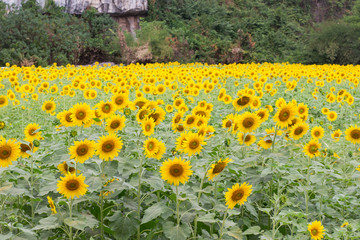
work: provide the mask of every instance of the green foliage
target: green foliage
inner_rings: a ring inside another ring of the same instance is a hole
[[[113,52],[111,42],[115,36],[108,29],[115,29],[115,23],[109,16],[94,14],[95,10],[89,10],[80,18],[64,13],[63,9],[55,5],[53,1],[48,1],[43,11],[35,1],[27,1],[21,8],[10,12],[6,16],[4,10],[5,5],[1,8],[0,29],[0,65],[4,65],[7,62],[20,65],[48,65],[55,62],[60,65],[86,63],[91,63],[97,60],[109,60],[120,52]]]

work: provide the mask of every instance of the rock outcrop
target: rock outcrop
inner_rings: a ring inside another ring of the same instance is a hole
[[[139,18],[145,14],[148,10],[148,4],[147,0],[54,0],[55,4],[64,8],[67,13],[72,14],[79,15],[83,13],[87,8],[92,7],[96,9],[100,13],[105,13],[109,14],[118,22],[119,26],[128,31],[134,33],[135,29],[139,29]],[[20,6],[23,0],[0,0],[11,6],[11,5]],[[40,6],[44,7],[47,0],[36,0]]]

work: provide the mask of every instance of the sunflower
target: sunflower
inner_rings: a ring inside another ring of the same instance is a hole
[[[268,136],[266,136],[262,138],[258,143],[258,145],[264,149],[268,149],[272,146],[273,142],[271,138]]]
[[[114,157],[118,156],[119,152],[123,145],[123,143],[120,136],[119,138],[113,133],[108,134],[110,135],[105,136],[101,136],[99,140],[96,144],[95,146],[96,150],[96,154],[99,155],[99,158],[104,160],[107,161],[114,158]]]
[[[311,238],[315,240],[319,240],[323,238],[324,236],[324,231],[325,231],[323,226],[322,225],[320,221],[315,221],[308,225],[308,231],[310,232],[311,236]]]
[[[231,130],[236,118],[239,116],[233,114],[229,114],[229,116],[228,114],[224,120],[222,120],[222,128],[224,128],[229,129],[226,131],[230,131]]]
[[[154,133],[155,123],[153,119],[148,117],[147,117],[141,121],[143,132],[143,133],[145,136],[149,136],[153,134]]]
[[[79,197],[83,195],[87,192],[87,187],[89,186],[84,183],[86,177],[81,174],[82,175],[77,176],[74,174],[66,174],[65,177],[60,177],[61,180],[58,181],[57,186],[57,191],[61,194],[62,194],[67,198],[74,198],[74,196]]]
[[[232,188],[228,188],[228,192],[225,193],[226,205],[228,205],[228,208],[233,209],[236,204],[243,205],[247,200],[252,191],[252,185],[247,184],[249,183],[244,182],[240,187],[238,183],[232,186]]]
[[[195,115],[190,115],[186,116],[186,117],[183,124],[185,125],[183,126],[187,129],[190,129],[197,126],[196,125],[196,124],[199,117]]]
[[[166,151],[166,147],[164,142],[160,141],[158,143],[158,150],[154,156],[152,157],[158,160],[160,160]]]
[[[156,106],[155,111],[151,112],[149,115],[150,118],[154,119],[155,125],[159,125],[165,118],[166,113],[161,107],[157,107]]]
[[[68,165],[66,161],[64,161],[64,162],[58,165],[57,167],[62,174],[65,175],[68,173],[75,173],[76,169],[73,167]]]
[[[345,134],[345,136],[346,140],[350,141],[352,143],[357,144],[355,143],[360,143],[360,128],[356,125],[354,126],[350,126],[350,127],[346,129]]]
[[[246,133],[255,131],[260,125],[261,123],[260,117],[255,113],[246,112],[239,117],[237,121],[239,124],[239,131]]]
[[[0,107],[3,107],[8,105],[8,100],[6,96],[4,95],[0,95]]]
[[[42,110],[46,112],[51,114],[56,108],[56,105],[54,101],[50,100],[49,101],[45,101],[42,106]]]
[[[125,116],[113,115],[113,116],[106,120],[106,130],[111,133],[118,131],[120,131],[125,127],[125,123],[126,119]]]
[[[37,151],[38,148],[34,146],[32,142],[31,142],[27,144],[23,143],[20,144],[20,156],[23,158],[27,158],[31,155],[27,152],[29,151],[32,152],[32,153]]]
[[[241,144],[245,143],[248,147],[249,146],[255,142],[256,141],[256,137],[255,135],[247,134],[246,135],[244,140],[244,133],[239,132],[237,136],[238,136],[238,140],[240,144]]]
[[[41,134],[40,127],[39,125],[35,123],[32,123],[27,125],[24,131],[25,136],[25,140],[29,142],[33,142],[32,141],[37,139],[37,140],[41,139]]]
[[[57,114],[57,118],[58,118],[61,124],[62,125],[66,127],[69,127],[74,126],[71,116],[73,114],[69,111],[63,111]]]
[[[75,104],[72,109],[68,110],[72,113],[71,114],[70,116],[75,126],[80,126],[89,122],[95,117],[94,111],[92,110],[88,104],[84,103],[77,103],[79,104]]]
[[[200,153],[202,149],[202,146],[200,145],[204,145],[207,143],[203,141],[203,137],[198,135],[197,133],[188,132],[186,136],[186,139],[183,141],[182,146],[184,150],[184,153],[186,153],[190,156]]]
[[[303,137],[307,132],[309,128],[308,124],[304,122],[301,122],[296,124],[289,129],[290,131],[289,136],[295,140],[297,140]]]
[[[297,107],[297,113],[301,119],[302,119],[306,120],[308,116],[308,112],[309,108],[304,103],[300,103]]]
[[[115,94],[112,98],[112,102],[118,110],[122,109],[126,107],[128,103],[128,95],[124,93],[118,93],[120,94]]]
[[[212,181],[214,177],[221,173],[227,165],[228,163],[232,161],[231,159],[227,158],[225,159],[221,159],[216,163],[211,165],[211,169],[207,171],[208,179],[209,180],[211,180]]]
[[[313,156],[318,156],[320,155],[320,151],[319,150],[321,147],[321,143],[320,143],[316,140],[311,139],[304,147],[304,151],[303,152],[311,158],[315,157]]]
[[[144,148],[145,154],[147,158],[151,158],[156,155],[156,154],[159,150],[159,141],[155,138],[148,138],[144,143]]]
[[[324,134],[324,130],[321,126],[317,126],[315,127],[311,130],[311,134],[312,138],[316,139],[317,140],[323,138]]]
[[[338,142],[340,139],[340,135],[341,137],[342,133],[340,129],[339,129],[335,131],[331,134],[331,137],[335,140],[333,141]]]
[[[274,120],[279,127],[281,128],[285,128],[292,123],[292,121],[295,117],[297,113],[295,105],[291,103],[282,103],[274,117]]]
[[[182,123],[182,118],[184,114],[183,112],[179,112],[175,114],[172,118],[172,124],[177,124],[175,125]]]
[[[172,128],[174,132],[174,133],[179,132],[184,132],[185,130],[185,126],[184,128],[183,124],[172,124]]]
[[[262,108],[257,111],[256,112],[256,113],[260,118],[261,123],[265,122],[268,118],[269,116],[269,112],[266,108]]]
[[[0,167],[7,167],[12,164],[12,161],[16,161],[20,154],[20,147],[19,143],[17,143],[15,139],[9,139],[7,142],[6,139],[0,136]]]
[[[327,115],[327,119],[332,122],[333,120],[334,122],[337,118],[337,113],[334,111],[330,111]]]
[[[160,168],[161,178],[166,181],[170,184],[177,186],[179,185],[179,183],[185,184],[186,181],[188,181],[193,172],[191,168],[190,162],[184,160],[179,157],[180,158],[175,157],[173,160],[169,159],[167,161],[163,162],[162,166]]]
[[[236,111],[240,111],[250,105],[252,100],[252,96],[250,95],[244,95],[242,96],[241,96],[233,100],[233,105],[236,110]]]
[[[94,155],[95,151],[95,144],[93,141],[87,140],[86,139],[83,141],[76,141],[74,142],[74,146],[70,146],[69,149],[70,159],[74,159],[77,162],[83,163]]]
[[[100,114],[100,117],[98,118],[103,119],[111,117],[114,113],[115,113],[116,109],[115,105],[111,102],[106,102],[102,101],[95,105],[95,107],[97,110],[98,114]]]
[[[50,207],[53,214],[56,214],[57,213],[55,204],[54,203],[51,197],[49,196],[47,196],[47,199]]]

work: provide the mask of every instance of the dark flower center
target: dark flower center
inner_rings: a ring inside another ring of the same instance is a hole
[[[2,146],[0,149],[0,159],[7,159],[11,154],[12,150],[10,146]]]
[[[251,128],[254,124],[254,119],[252,118],[245,118],[242,123],[242,125],[246,128]]]
[[[239,190],[235,190],[232,195],[231,197],[232,201],[236,201],[235,202],[240,200],[242,199],[244,195],[244,191],[241,189],[237,189]]]
[[[72,122],[72,120],[70,116],[71,116],[71,113],[67,113],[69,114],[66,114],[65,119],[67,122]]]
[[[53,106],[53,104],[49,103],[48,102],[45,106],[46,111],[47,110],[51,110]]]
[[[190,148],[193,149],[197,149],[199,145],[200,145],[198,140],[192,140],[189,145]]]
[[[301,127],[297,127],[299,128],[296,128],[294,132],[296,134],[294,135],[299,135],[303,132],[303,128]]]
[[[30,146],[26,144],[20,144],[20,147],[21,151],[25,153],[26,152],[30,150],[31,150]]]
[[[115,129],[119,127],[120,126],[120,122],[117,120],[113,121],[110,125],[110,128]]]
[[[228,129],[229,128],[232,126],[232,121],[230,120],[228,120],[225,125]]]
[[[288,119],[290,116],[290,111],[288,109],[284,109],[280,111],[279,117],[280,121],[284,121],[288,120]]]
[[[71,191],[74,191],[78,189],[80,185],[80,184],[77,180],[73,179],[66,182],[66,188]]]
[[[112,151],[115,147],[115,145],[113,141],[111,140],[109,140],[105,142],[102,144],[102,151],[104,152],[108,152]]]
[[[312,145],[309,147],[309,151],[311,154],[315,154],[318,150],[317,146],[316,145]]]
[[[76,151],[78,156],[82,156],[86,155],[89,149],[87,145],[83,144],[85,145],[80,145],[77,149]]]
[[[358,139],[360,138],[360,130],[356,129],[354,130],[352,130],[350,135],[351,135],[352,138],[357,140]]]
[[[212,172],[213,174],[217,174],[221,172],[222,172],[226,165],[226,163],[224,162],[220,162],[216,164]]]
[[[244,97],[240,97],[237,101],[237,104],[241,106],[245,106],[246,105],[250,102],[250,98],[246,96],[242,96]]]
[[[81,111],[80,111],[76,113],[76,117],[78,120],[82,120],[86,117],[86,113]]]
[[[116,96],[115,103],[118,105],[122,105],[124,101],[123,97],[119,97],[121,96],[117,97]]]
[[[109,113],[111,110],[111,106],[109,104],[105,104],[104,106],[103,104],[102,111],[105,113]]]
[[[174,176],[172,177],[177,177],[182,175],[184,171],[183,167],[181,166],[183,165],[177,164],[173,164],[170,168],[170,175]]]

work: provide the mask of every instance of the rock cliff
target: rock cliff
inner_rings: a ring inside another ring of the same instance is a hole
[[[83,13],[87,8],[92,7],[98,10],[99,13],[108,13],[118,22],[119,26],[128,31],[134,33],[135,29],[139,29],[139,20],[140,16],[144,15],[148,10],[148,4],[147,0],[54,0],[55,4],[64,7],[66,12],[72,14],[79,15]],[[0,0],[11,6],[11,5],[20,6],[23,0]],[[44,7],[47,0],[36,0],[40,6]]]

